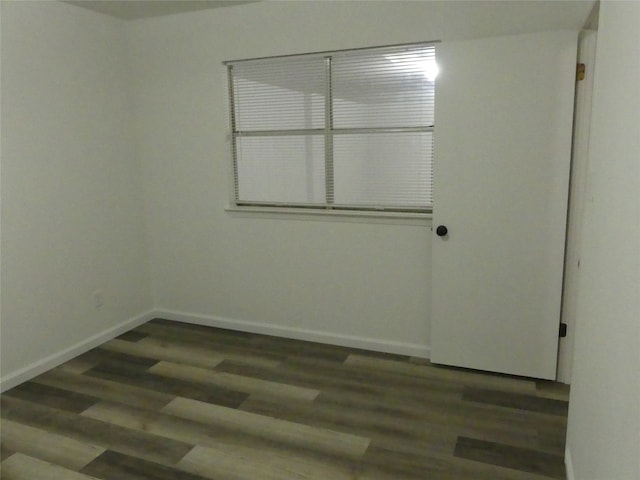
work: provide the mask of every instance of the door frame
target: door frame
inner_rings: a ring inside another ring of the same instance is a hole
[[[572,368],[574,339],[577,320],[576,315],[581,249],[582,245],[584,208],[588,193],[587,181],[589,140],[596,46],[597,42],[597,30],[583,30],[579,35],[577,63],[583,63],[586,67],[585,78],[576,85],[574,113],[573,139],[570,178],[567,224],[561,316],[561,321],[567,325],[567,336],[560,339],[558,353],[557,381],[570,384]]]

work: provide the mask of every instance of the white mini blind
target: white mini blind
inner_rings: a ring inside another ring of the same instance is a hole
[[[233,88],[236,130],[244,132],[325,128],[325,68],[321,59],[298,57],[262,60],[253,62],[243,62],[233,66]]]
[[[405,47],[346,52],[334,56],[332,60],[332,81],[334,128],[350,128],[369,127],[373,128],[410,127],[418,127],[434,125],[434,96],[435,50],[433,46],[427,47]]]
[[[430,43],[228,62],[233,149],[235,204],[335,209],[407,211],[428,212],[432,210],[433,143],[436,63],[435,44]]]

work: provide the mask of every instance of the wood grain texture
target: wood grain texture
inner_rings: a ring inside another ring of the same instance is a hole
[[[113,339],[100,347],[105,350],[139,356],[145,358],[169,361],[206,368],[212,368],[224,360],[222,356],[215,354],[212,350],[202,351],[201,349],[181,348],[177,345],[173,345],[160,341],[134,342],[129,342],[118,339]]]
[[[378,368],[385,371],[400,374],[444,380],[468,385],[491,386],[505,390],[526,391],[535,392],[536,387],[535,381],[506,375],[496,375],[488,376],[482,373],[465,369],[458,369],[444,368],[429,364],[418,365],[404,361],[395,361],[363,355],[353,354],[346,359],[345,364],[373,368]]]
[[[94,367],[96,363],[90,361],[82,358],[77,357],[59,366],[58,369],[65,371],[70,373],[81,374]]]
[[[459,437],[455,450],[454,455],[472,460],[499,465],[510,468],[544,475],[553,478],[565,478],[564,461],[563,457],[529,449],[463,437]]]
[[[72,470],[79,470],[103,453],[105,449],[87,442],[79,441],[61,435],[7,420],[1,421],[2,442],[3,446],[15,452],[21,452],[30,456],[65,467]]]
[[[176,396],[135,386],[90,376],[70,373],[63,366],[36,377],[32,382],[52,386],[71,391],[86,394],[104,400],[108,400],[136,406],[143,406],[150,409],[161,408],[170,402]]]
[[[33,382],[26,382],[7,392],[7,395],[17,398],[38,403],[59,409],[75,413],[80,413],[98,401],[98,397],[83,394],[51,386],[40,384]]]
[[[0,445],[0,462],[1,462],[8,458],[12,455],[16,453],[16,452],[8,448],[8,446],[3,443],[1,444]],[[0,478],[1,476],[1,464],[0,466]]]
[[[556,383],[433,365],[428,360],[205,327],[155,319],[5,393],[1,400],[2,434],[0,471],[4,479],[135,480],[212,480],[297,479],[320,480],[546,480],[565,477],[562,464],[569,388]]]
[[[488,404],[521,410],[544,413],[562,417],[566,417],[568,413],[568,405],[566,401],[547,398],[543,398],[533,395],[510,393],[506,393],[502,391],[467,387],[463,394],[463,400],[470,402],[474,402]]]
[[[356,458],[364,454],[369,444],[368,438],[319,427],[312,427],[302,423],[291,422],[270,416],[261,415],[194,400],[178,397],[161,410],[172,415],[213,426],[242,431],[250,435],[265,438],[272,438],[282,442],[307,446],[309,449]]]
[[[95,477],[85,475],[45,461],[25,455],[21,453],[17,453],[2,462],[2,478],[8,480],[95,480]]]
[[[341,466],[331,463],[290,454],[286,451],[260,450],[238,446],[234,446],[221,443],[210,447],[197,446],[178,463],[179,467],[189,472],[217,478],[235,480],[252,480],[258,478],[262,480],[276,480],[296,478],[308,480],[349,480],[354,478],[353,467]]]
[[[213,385],[156,375],[146,370],[138,369],[132,366],[128,369],[126,365],[110,363],[112,364],[100,364],[85,373],[85,375],[104,379],[116,382],[144,388],[145,389],[188,398],[198,400],[203,402],[222,405],[234,408],[238,406],[247,398],[248,394]]]
[[[106,451],[88,465],[82,469],[82,472],[97,478],[107,480],[203,480],[211,477],[204,477],[190,474],[181,469],[172,467],[111,451]]]
[[[183,365],[162,361],[152,367],[148,370],[153,374],[195,382],[212,385],[250,394],[255,393],[272,397],[276,397],[284,400],[288,399],[301,400],[313,400],[320,394],[319,390],[289,385],[284,383],[272,382],[250,377],[215,371],[187,365]]]
[[[290,458],[293,466],[300,462],[307,467],[303,470],[297,467],[297,471],[310,471],[321,464],[326,472],[335,472],[355,471],[359,466],[359,461],[344,457],[341,453],[330,455],[325,452],[308,449],[303,445],[293,444],[287,441],[279,441],[274,437],[254,436],[240,430],[221,427],[211,428],[211,426],[183,419],[159,412],[152,412],[112,403],[99,403],[82,414],[106,422],[144,431],[168,438],[172,438],[212,449],[216,451],[243,452],[243,458],[249,471],[261,468],[265,457],[281,459],[276,468],[281,468]],[[192,467],[191,472],[203,472]]]
[[[172,439],[162,438],[148,433],[114,425],[44,406],[10,397],[3,396],[2,403],[2,417],[20,423],[71,438],[77,441],[94,444],[107,449],[156,462],[177,462],[194,446]]]
[[[139,327],[150,337],[139,341],[144,345],[153,345],[207,356],[213,353],[229,360],[235,360],[243,364],[268,367],[277,367],[279,363],[286,356],[269,351],[253,348],[247,338],[241,336],[229,335],[229,330],[210,329],[205,332],[206,327],[190,325],[188,329],[153,321]]]
[[[125,333],[116,337],[119,341],[120,340],[131,342],[137,342],[142,339],[146,337],[147,335],[143,333],[134,331],[128,331],[130,332],[125,332]]]

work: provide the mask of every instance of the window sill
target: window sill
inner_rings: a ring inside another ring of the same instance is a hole
[[[400,212],[375,211],[320,210],[270,207],[230,206],[224,209],[230,216],[240,218],[266,218],[284,220],[321,221],[360,223],[373,223],[426,226],[431,226],[432,213]]]

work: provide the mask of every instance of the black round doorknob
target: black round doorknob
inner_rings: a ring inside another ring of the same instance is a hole
[[[446,226],[442,225],[439,225],[436,229],[436,233],[438,236],[443,237],[447,235],[448,234],[448,230]]]

